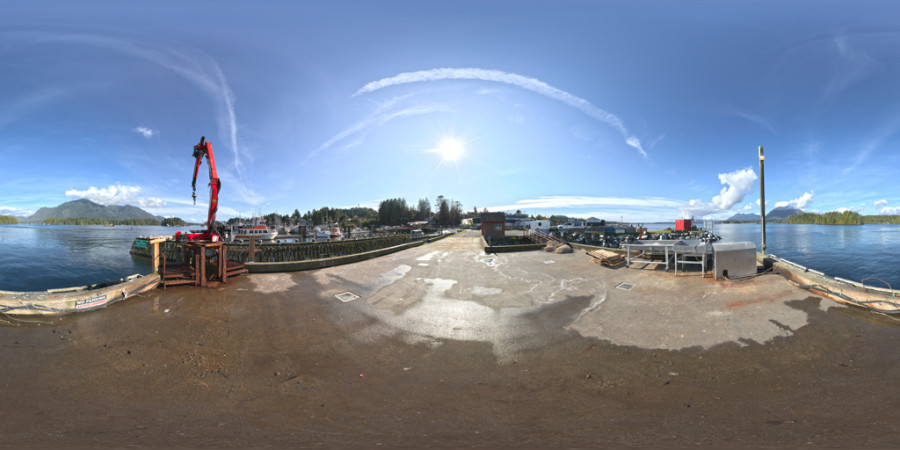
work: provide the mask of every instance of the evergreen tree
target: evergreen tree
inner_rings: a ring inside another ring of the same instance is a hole
[[[442,197],[444,196],[438,196],[441,201],[439,208],[438,219],[438,224],[441,226],[448,226],[450,223],[450,207],[447,200]]]

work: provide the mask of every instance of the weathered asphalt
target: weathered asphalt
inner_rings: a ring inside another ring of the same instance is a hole
[[[611,269],[595,264],[582,252],[567,254],[536,252],[485,255],[475,232],[467,233],[369,261],[309,272],[253,275],[235,279],[217,289],[169,288],[90,313],[25,321],[0,316],[0,437],[0,446],[179,447],[428,447],[613,446],[894,447],[900,444],[900,392],[896,389],[898,320],[817,298],[773,273],[738,282],[716,282],[692,272],[675,274],[642,267]]]

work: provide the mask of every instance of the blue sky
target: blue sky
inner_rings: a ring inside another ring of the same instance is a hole
[[[383,199],[402,197],[411,203],[441,195],[461,202],[464,209],[570,215],[636,222],[667,221],[681,217],[724,218],[739,212],[759,212],[758,146],[764,146],[767,211],[782,204],[820,212],[847,209],[866,214],[900,213],[900,24],[900,3],[885,1],[327,1],[201,1],[3,1],[0,27],[0,214],[21,215],[82,197],[106,204],[132,204],[158,215],[205,220],[207,174],[205,162],[198,180],[198,206],[191,205],[192,148],[203,134],[212,143],[222,183],[219,218],[329,207],[376,206]]]

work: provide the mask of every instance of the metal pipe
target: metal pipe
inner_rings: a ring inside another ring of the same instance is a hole
[[[763,152],[763,146],[759,146],[759,162],[760,184],[761,232],[761,246],[762,254],[765,255],[766,251],[766,230],[765,207],[765,198],[764,175],[764,162],[765,158]]]

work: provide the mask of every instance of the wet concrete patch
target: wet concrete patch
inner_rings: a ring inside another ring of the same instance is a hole
[[[287,273],[275,273],[273,274],[252,274],[249,278],[253,285],[252,289],[256,292],[267,294],[285,292],[289,290],[296,285],[292,279],[291,274]]]

